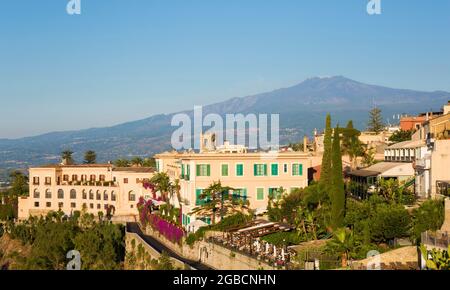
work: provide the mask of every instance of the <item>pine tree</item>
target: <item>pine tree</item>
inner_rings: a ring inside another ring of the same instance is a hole
[[[384,128],[384,124],[382,118],[381,111],[379,108],[375,107],[369,112],[368,131],[377,133],[382,132]]]
[[[330,114],[327,114],[326,121],[326,125],[323,145],[324,143],[324,151],[323,155],[322,162],[320,177],[320,182],[324,188],[327,188],[330,184],[331,178],[330,180],[331,170],[331,159],[332,139],[331,118]]]
[[[89,150],[90,151],[86,151],[84,157],[84,163],[87,164],[95,164],[96,162],[96,155],[95,151]]]
[[[331,159],[332,160],[331,175],[331,179],[330,194],[332,207],[331,211],[332,219],[332,228],[336,229],[342,226],[345,212],[345,196],[344,183],[342,169],[342,157],[340,145],[339,126],[334,130]]]

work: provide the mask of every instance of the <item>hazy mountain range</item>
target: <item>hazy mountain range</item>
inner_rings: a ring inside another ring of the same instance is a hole
[[[368,112],[375,104],[381,108],[386,122],[395,114],[414,114],[431,109],[438,110],[450,99],[450,93],[442,91],[426,92],[402,89],[396,89],[361,83],[341,76],[325,78],[310,78],[294,86],[256,95],[232,99],[203,107],[203,113],[216,113],[222,115],[229,113],[268,113],[279,113],[281,130],[280,135],[281,143],[297,142],[305,135],[311,136],[314,128],[323,129],[325,114],[330,111],[334,121],[344,126],[350,118],[360,130],[366,127]],[[149,156],[170,148],[170,137],[175,128],[170,126],[172,114],[150,116],[146,119],[122,124],[111,127],[62,132],[55,132],[33,137],[14,139],[0,139],[0,168],[23,168],[32,165],[57,162],[61,151],[68,148],[75,152],[75,159],[81,161],[85,150],[96,150],[100,162],[116,159],[120,157]],[[192,110],[185,113],[192,114]]]

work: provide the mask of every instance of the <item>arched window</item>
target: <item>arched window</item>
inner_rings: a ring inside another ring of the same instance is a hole
[[[70,192],[70,199],[76,199],[76,194],[77,196],[76,192],[75,188],[74,190],[73,188]]]
[[[59,199],[64,199],[64,191],[61,189],[59,189],[57,193],[58,200]]]
[[[99,190],[97,190],[96,195],[96,200],[101,200],[101,194]]]
[[[45,197],[48,199],[51,199],[52,198],[52,194],[50,189],[47,189],[45,193]]]
[[[103,194],[103,197],[104,201],[108,201],[108,194],[106,190],[105,190]]]
[[[134,192],[135,191],[130,191],[128,195],[129,197],[129,201],[135,201],[136,200],[136,196]]]
[[[93,190],[90,190],[89,193],[89,199],[92,200],[94,199],[94,195]]]
[[[111,201],[116,201],[116,195],[114,191],[112,191],[111,194]]]
[[[38,189],[35,189],[33,193],[33,197],[36,198],[40,198],[40,193]]]
[[[82,190],[82,199],[87,199],[87,194],[86,190]]]

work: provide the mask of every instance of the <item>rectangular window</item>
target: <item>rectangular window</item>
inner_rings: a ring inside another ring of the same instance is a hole
[[[254,176],[267,176],[267,164],[254,164]]]
[[[76,175],[72,175],[72,181],[78,181],[78,176]]]
[[[284,173],[288,173],[288,164],[284,164]]]
[[[303,166],[304,165],[300,164],[295,163],[297,164],[292,164],[292,175],[295,176],[302,176],[303,174]]]
[[[63,202],[59,202],[58,204],[58,208],[63,208],[64,205]]]
[[[237,164],[236,167],[236,175],[239,176],[243,176],[244,174],[244,169],[243,164]]]
[[[264,188],[257,188],[257,200],[264,200]]]
[[[90,203],[90,208],[93,209],[94,208],[94,204],[92,203]]]
[[[68,181],[69,179],[69,175],[63,175],[63,181]]]
[[[203,190],[201,189],[196,189],[196,206],[199,206],[205,204],[205,199],[202,199],[201,197],[203,193]]]
[[[106,179],[105,175],[100,175],[99,177],[100,181],[105,181]]]
[[[97,204],[97,209],[101,209],[101,204]]]
[[[282,197],[281,190],[280,192],[279,188],[269,188],[269,198],[274,199],[279,199]]]
[[[247,201],[247,189],[243,188],[241,189],[235,189],[233,193],[233,198],[236,199],[241,199],[245,201],[246,199]]]
[[[124,178],[123,182],[125,183],[123,184],[127,184],[128,182],[128,178]]]
[[[51,202],[46,202],[46,207],[49,208],[51,207]]]
[[[51,185],[51,177],[46,177],[45,180],[45,185]]]
[[[39,185],[39,177],[33,177],[33,184],[35,185]]]
[[[210,165],[208,164],[198,164],[196,168],[197,174],[195,175],[201,177],[210,176]]]
[[[271,175],[274,176],[278,176],[278,164],[272,164],[271,167]]]
[[[35,207],[39,207],[39,202],[35,202],[34,205]]]
[[[76,203],[71,203],[71,208],[75,208],[76,207]]]
[[[229,175],[228,168],[228,164],[222,164],[221,167],[221,175],[225,177]]]

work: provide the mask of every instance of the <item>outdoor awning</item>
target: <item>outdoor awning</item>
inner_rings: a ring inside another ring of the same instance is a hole
[[[348,175],[352,176],[365,177],[374,177],[379,175],[381,173],[376,171],[362,170],[356,170],[348,173]]]

